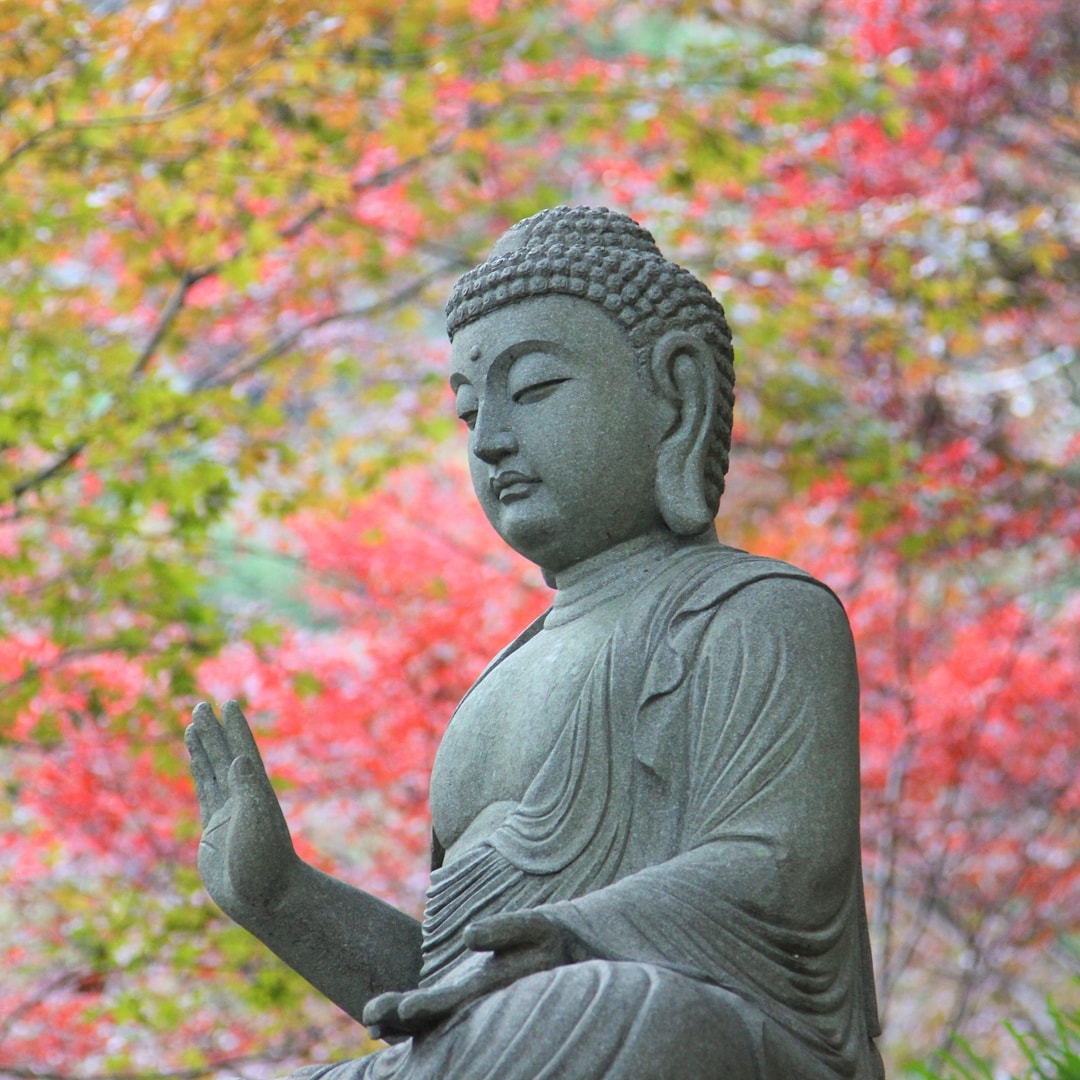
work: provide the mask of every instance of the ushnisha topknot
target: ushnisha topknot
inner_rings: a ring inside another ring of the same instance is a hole
[[[722,493],[729,460],[735,376],[731,335],[722,306],[692,273],[664,257],[650,232],[627,216],[607,208],[561,206],[538,213],[515,224],[496,242],[488,259],[461,277],[452,291],[446,309],[448,334],[451,340],[461,328],[495,310],[526,298],[557,294],[579,297],[601,306],[623,328],[641,363],[646,363],[656,342],[668,329],[688,330],[710,345],[719,373],[716,414],[705,477],[706,496],[715,514]]]
[[[656,306],[664,297],[648,298],[638,279],[664,269],[684,275],[711,300],[712,296],[691,274],[664,258],[651,234],[629,217],[601,207],[555,207],[516,223],[496,242],[488,259],[458,280],[447,305],[447,328],[451,341],[457,330],[492,310],[530,296],[558,293],[578,296],[603,305],[628,327],[642,318],[657,314]],[[675,284],[674,280],[649,282],[653,285]]]

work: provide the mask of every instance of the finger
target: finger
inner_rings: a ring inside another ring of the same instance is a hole
[[[271,827],[276,827],[276,819],[281,815],[280,806],[264,771],[259,768],[246,755],[235,759],[230,767],[228,778],[228,790],[236,802],[235,816],[238,828],[242,830],[249,829],[262,830],[267,827],[269,818]]]
[[[228,840],[228,858],[232,872],[256,880],[264,878],[267,872],[267,844],[275,852],[275,859],[286,858],[294,850],[286,821],[276,796],[265,772],[246,757],[238,757],[229,770],[228,789],[234,805],[233,821]]]
[[[212,766],[219,785],[223,790],[223,795],[227,796],[226,780],[229,768],[235,756],[230,751],[222,728],[210,705],[204,702],[199,704],[194,710],[192,724],[198,733],[204,749]]]
[[[455,982],[406,993],[396,1004],[393,1017],[385,1016],[381,1025],[383,1030],[417,1034],[434,1026],[464,1004],[509,986],[521,978],[551,966],[531,954],[516,953],[509,960],[497,959],[488,961],[465,977]]]
[[[368,1002],[363,1011],[362,1018],[364,1024],[369,1027],[381,1024],[396,1017],[397,1006],[405,995],[400,992],[388,992],[380,995]]]
[[[470,979],[459,984],[414,991],[406,995],[397,1007],[397,1016],[403,1029],[413,1031],[429,1027],[449,1014],[457,1007],[474,998],[484,991],[480,987],[472,987],[473,980]]]
[[[222,708],[222,720],[221,724],[232,758],[247,757],[261,769],[263,767],[262,758],[248,723],[238,703],[234,700],[228,700]]]
[[[185,730],[185,741],[190,757],[190,766],[200,807],[201,824],[205,828],[212,815],[224,804],[224,797],[222,793],[209,758],[202,743],[199,733],[193,724]]]
[[[233,761],[229,771],[228,789],[232,804],[232,819],[227,838],[227,862],[232,879],[236,882],[260,882],[264,869],[264,847],[257,840],[266,834],[266,809],[257,785],[254,767],[247,757],[239,757]]]
[[[533,912],[512,912],[493,916],[480,920],[466,928],[464,942],[467,948],[476,951],[498,951],[516,947],[536,945],[553,936],[553,928],[546,918]]]
[[[532,972],[532,966],[518,963],[505,963],[498,960],[488,960],[459,980],[452,982],[406,993],[397,1007],[397,1014],[404,1026],[411,1029],[430,1026],[447,1015],[460,1005],[478,998],[509,985],[522,975]]]
[[[362,1021],[368,1028],[370,1036],[375,1039],[383,1039],[395,1043],[409,1034],[403,1030],[397,1014],[397,1007],[405,994],[398,992],[389,992],[380,995],[366,1005],[362,1015]]]

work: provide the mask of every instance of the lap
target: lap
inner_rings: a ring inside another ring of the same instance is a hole
[[[592,960],[531,975],[466,1007],[430,1032],[364,1059],[296,1073],[295,1080],[569,1080],[777,1080],[765,1064],[763,1031],[772,1026],[755,1008],[731,992],[655,965]],[[774,1028],[771,1043],[787,1038]]]

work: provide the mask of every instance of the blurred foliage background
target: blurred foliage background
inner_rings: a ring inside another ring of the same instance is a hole
[[[717,526],[725,540],[804,564],[840,592],[856,629],[864,691],[865,860],[887,1059],[893,1076],[917,1067],[976,1076],[1022,1075],[1069,1038],[1060,1018],[1078,1005],[1080,678],[1080,359],[1080,14],[1071,0],[730,0],[702,3],[507,0],[232,0],[9,0],[0,7],[0,958],[0,1077],[257,1077],[365,1049],[363,1034],[224,918],[201,892],[193,866],[198,824],[179,734],[196,699],[238,696],[248,705],[306,857],[417,911],[426,879],[428,766],[449,711],[487,659],[548,600],[536,573],[503,550],[469,501],[443,378],[442,305],[451,284],[516,219],[555,203],[602,203],[632,214],[724,301],[737,338],[739,395],[731,481]]]

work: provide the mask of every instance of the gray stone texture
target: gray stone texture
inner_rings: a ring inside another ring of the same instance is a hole
[[[247,724],[236,703],[225,704],[220,724],[207,704],[198,707],[187,738],[205,827],[198,863],[207,889],[220,906],[341,1007],[395,1044],[365,1059],[301,1070],[295,1077],[353,1080],[364,1078],[678,1078],[682,1080],[879,1080],[878,1030],[860,865],[857,672],[847,618],[834,594],[803,571],[720,544],[712,526],[728,464],[734,379],[730,337],[721,307],[692,275],[664,259],[647,231],[607,210],[558,208],[518,223],[456,287],[447,310],[457,411],[469,429],[469,462],[476,495],[493,527],[510,546],[539,565],[557,591],[551,610],[495,658],[456,710],[437,754],[430,790],[436,857],[423,925],[299,860]]]

